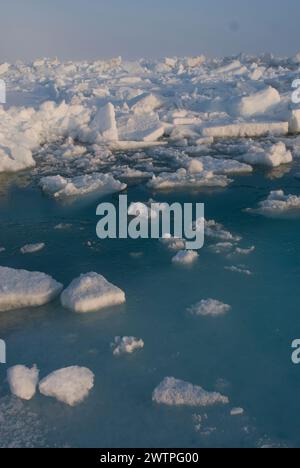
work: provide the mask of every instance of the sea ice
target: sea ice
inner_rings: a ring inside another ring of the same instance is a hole
[[[171,406],[209,407],[218,404],[228,404],[229,400],[227,397],[215,392],[206,392],[203,388],[181,380],[178,380],[172,377],[166,377],[156,389],[154,390],[152,398],[155,403]]]
[[[155,113],[146,113],[144,114],[134,114],[124,117],[120,118],[117,122],[119,132],[119,136],[120,140],[138,141],[147,142],[154,142],[163,136],[165,129],[163,124],[159,120],[159,116]]]
[[[120,356],[126,354],[131,354],[135,351],[144,348],[144,344],[143,340],[133,337],[115,337],[114,343],[112,343],[113,353],[116,356]]]
[[[45,243],[38,243],[36,244],[28,244],[24,246],[20,249],[20,252],[23,254],[30,254],[38,252],[44,249],[45,247]]]
[[[124,190],[127,186],[126,184],[122,183],[109,174],[94,173],[81,176],[77,176],[71,179],[69,178],[65,178],[59,175],[44,177],[39,181],[43,191],[47,194],[57,198],[75,197],[84,196],[93,193],[103,196],[106,195]]]
[[[240,416],[244,414],[244,409],[242,408],[234,408],[230,411],[230,415],[233,416]]]
[[[153,176],[153,178],[148,183],[149,188],[156,190],[167,190],[186,189],[195,190],[207,187],[226,187],[233,181],[225,176],[221,175],[216,175],[212,172],[208,172],[204,171],[199,173],[189,173],[186,169],[182,168],[173,173],[161,173],[157,176]]]
[[[221,125],[206,127],[203,130],[203,136],[207,137],[222,138],[240,138],[251,137],[249,138],[260,137],[269,135],[280,136],[287,135],[289,131],[289,122],[258,122],[252,123],[245,123],[231,124],[220,126]]]
[[[95,130],[100,132],[104,140],[109,141],[118,141],[118,133],[115,114],[115,109],[112,103],[108,103],[107,105],[99,109],[96,114],[93,121],[92,120],[91,128]]]
[[[83,367],[73,366],[55,371],[42,380],[39,385],[40,393],[46,396],[55,398],[59,401],[67,404],[71,406],[74,406],[82,402],[88,395],[94,384],[94,375],[92,371]]]
[[[241,239],[241,237],[233,234],[225,229],[223,225],[213,220],[208,220],[206,221],[205,222],[205,236],[209,237],[210,238],[228,242],[239,242]],[[203,222],[200,218],[199,223],[199,228],[202,229],[203,223]]]
[[[289,121],[289,132],[294,134],[295,133],[300,133],[300,109],[295,109],[297,110],[293,110]]]
[[[36,387],[38,383],[39,377],[39,371],[35,365],[31,369],[22,365],[18,365],[8,369],[7,374],[7,378],[10,388],[12,394],[24,400],[31,400],[36,392]]]
[[[240,115],[246,117],[250,117],[258,114],[262,114],[266,112],[269,108],[275,105],[280,103],[281,98],[277,90],[271,87],[269,87],[261,91],[250,96],[244,97],[242,98],[238,108]]]
[[[126,299],[123,291],[114,285],[110,283],[102,276],[93,272],[92,273],[84,274],[78,278],[74,279],[67,289],[64,290],[61,296],[61,302],[63,306],[77,313],[84,313],[93,312],[108,307],[125,303]]]
[[[172,261],[174,264],[183,265],[188,265],[193,263],[199,258],[199,254],[195,251],[181,250],[173,257]]]
[[[291,152],[287,150],[286,146],[283,142],[279,142],[266,149],[254,145],[251,147],[251,151],[239,157],[239,159],[243,161],[252,165],[260,165],[273,168],[278,167],[282,164],[287,164],[292,162],[293,158]]]
[[[284,191],[280,190],[276,191],[271,191],[267,199],[262,201],[258,204],[258,208],[254,209],[248,209],[247,211],[251,213],[256,213],[268,216],[274,217],[286,214],[294,214],[299,215],[300,211],[300,197],[295,195],[285,195]]]
[[[231,306],[223,303],[217,300],[212,299],[208,299],[206,300],[202,300],[198,303],[188,309],[188,313],[198,316],[210,316],[214,317],[221,316],[225,314],[231,310]]]
[[[0,267],[0,311],[6,311],[20,308],[40,306],[52,301],[61,291],[63,286],[52,278],[44,273],[35,272],[31,272],[4,267]]]

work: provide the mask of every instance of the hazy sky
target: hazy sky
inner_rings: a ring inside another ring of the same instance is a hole
[[[270,51],[280,55],[292,55],[300,50],[300,0],[295,0],[0,0],[1,11],[0,32],[0,61],[13,61],[17,59],[30,60],[37,57],[45,56],[50,57],[57,56],[62,59],[83,59],[106,58],[120,55],[129,59],[144,57],[155,57],[205,54],[215,56],[235,54],[241,52],[256,53]]]

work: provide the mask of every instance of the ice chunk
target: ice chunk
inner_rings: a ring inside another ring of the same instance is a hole
[[[238,408],[234,408],[230,411],[230,415],[233,416],[240,416],[244,414],[244,409],[242,408],[240,408],[236,407]]]
[[[22,365],[18,365],[8,369],[7,374],[7,379],[10,387],[11,393],[20,398],[24,400],[31,400],[36,392],[36,387],[38,383],[39,377],[39,371],[35,365],[31,369]]]
[[[154,390],[152,398],[154,402],[170,406],[209,407],[218,404],[228,404],[229,400],[227,397],[215,392],[206,392],[203,388],[181,380],[178,380],[172,377],[166,377],[156,389]]]
[[[131,105],[131,109],[132,109],[134,113],[138,114],[145,113],[150,113],[159,108],[163,105],[163,99],[158,96],[154,94],[149,94],[145,93],[132,100]]]
[[[288,150],[283,142],[279,142],[276,144],[271,146],[270,148],[266,149],[257,146],[253,146],[250,152],[243,155],[238,158],[247,163],[254,165],[260,165],[273,168],[274,167],[278,167],[282,164],[287,164],[292,162],[293,158],[291,152]]]
[[[114,343],[112,343],[113,353],[116,356],[120,356],[126,354],[131,354],[135,351],[143,348],[144,344],[143,340],[133,337],[116,337],[114,341]]]
[[[52,278],[44,273],[35,272],[31,272],[4,267],[0,267],[0,311],[6,311],[20,308],[40,306],[52,301],[61,291],[63,286]]]
[[[110,283],[102,276],[96,273],[93,272],[81,275],[79,278],[74,279],[67,289],[63,291],[61,298],[61,302],[63,306],[77,313],[84,313],[93,312],[104,308],[125,303],[126,299],[125,294],[122,290]]]
[[[281,99],[279,94],[277,90],[269,86],[267,89],[261,91],[250,96],[244,97],[242,98],[238,108],[240,115],[246,117],[250,117],[258,114],[262,114],[266,112],[269,108],[279,103]]]
[[[231,74],[232,75],[241,75],[247,72],[247,68],[243,66],[239,60],[234,60],[228,64],[218,68],[215,72],[216,74],[221,75]]]
[[[199,257],[198,253],[195,251],[181,250],[173,257],[172,261],[174,264],[183,265],[188,265],[194,263]]]
[[[165,234],[160,240],[161,243],[165,246],[166,246],[169,251],[174,251],[185,250],[186,246],[186,241],[183,239],[178,238],[174,237],[169,234]]]
[[[231,310],[231,306],[223,303],[217,300],[212,299],[208,299],[206,300],[202,300],[198,303],[188,309],[188,312],[193,315],[200,316],[210,316],[215,317],[220,316],[225,314]]]
[[[235,273],[243,274],[247,276],[252,276],[252,272],[248,269],[243,266],[232,266],[228,267],[225,267],[225,270]]]
[[[94,384],[94,373],[85,367],[72,366],[67,368],[61,369],[54,372],[49,375],[40,382],[39,387],[40,393],[46,396],[55,398],[59,401],[67,404],[71,406],[74,406],[82,402],[88,395]]]
[[[279,190],[277,191],[271,191],[267,199],[262,201],[258,204],[258,208],[252,209],[248,209],[245,211],[261,214],[267,216],[275,217],[285,215],[300,215],[300,197],[295,195],[285,195],[284,191]]]
[[[234,174],[239,174],[250,173],[254,170],[250,165],[246,164],[230,159],[217,158],[209,156],[204,156],[192,159],[190,163],[188,161],[188,169],[190,172],[190,164],[193,170],[195,167],[195,173],[197,168],[196,161],[203,165],[202,166],[203,170],[208,172],[212,172],[215,174],[223,174],[227,175]],[[200,169],[200,165],[198,168]]]
[[[44,249],[45,245],[45,243],[38,243],[36,244],[28,244],[24,246],[20,249],[20,252],[23,254],[30,254],[38,252]]]
[[[296,133],[300,133],[300,109],[296,109],[298,110],[293,110],[289,121],[289,132],[294,134]]]
[[[157,114],[153,113],[147,113],[143,114],[135,114],[124,117],[118,121],[118,127],[120,140],[140,141],[147,142],[152,142],[157,140],[162,137],[165,131],[165,127],[159,120]]]
[[[95,116],[93,121],[91,125],[91,128],[100,132],[104,140],[111,141],[118,141],[118,132],[116,123],[115,110],[113,104],[109,103],[107,105],[99,109]]]
[[[289,122],[256,122],[254,123],[246,123],[232,124],[220,126],[216,126],[206,127],[203,130],[203,136],[207,137],[222,138],[234,138],[255,137],[259,137],[269,135],[281,136],[282,135],[287,135],[289,131]]]
[[[6,63],[1,63],[0,66],[0,76],[4,74],[9,70],[10,66],[10,64]]]
[[[74,197],[83,196],[93,193],[95,193],[102,196],[121,191],[125,189],[127,185],[122,183],[109,174],[94,173],[75,177],[71,179],[60,176],[51,176],[45,177],[40,180],[40,184],[44,192],[56,198]]]
[[[17,147],[13,145],[9,148],[1,145],[1,138],[0,140],[0,172],[16,172],[24,170],[30,168],[34,167],[36,163],[33,158],[31,151],[26,148],[21,146]]]
[[[157,176],[153,176],[152,180],[148,182],[148,186],[152,189],[159,190],[184,189],[196,189],[208,187],[225,187],[229,185],[232,181],[223,175],[216,175],[212,172],[208,171],[203,171],[203,172],[194,174],[189,172],[186,169],[182,168],[174,173],[162,173]]]
[[[221,240],[223,241],[238,242],[241,240],[241,237],[233,234],[225,229],[223,225],[213,220],[209,220],[205,221],[205,236],[209,237],[209,238]],[[199,228],[201,231],[203,224],[203,222],[200,218],[199,223]]]

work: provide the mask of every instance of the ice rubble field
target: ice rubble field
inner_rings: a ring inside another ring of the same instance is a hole
[[[22,171],[29,180],[29,188],[43,193],[46,205],[56,202],[57,210],[64,209],[64,201],[71,200],[66,209],[72,210],[72,201],[94,195],[100,198],[138,186],[141,194],[159,198],[179,193],[192,195],[197,202],[203,193],[208,194],[207,204],[214,203],[211,193],[229,193],[237,179],[256,177],[257,170],[277,181],[276,188],[253,199],[239,211],[266,224],[269,218],[300,217],[300,197],[280,188],[280,178],[291,169],[295,181],[290,191],[297,191],[298,161],[300,150],[300,111],[292,101],[292,82],[300,75],[300,56],[282,59],[267,55],[256,57],[243,55],[234,58],[212,59],[202,56],[191,58],[169,58],[159,61],[124,62],[120,58],[109,61],[65,63],[43,59],[30,64],[0,64],[0,76],[8,85],[7,105],[0,107],[0,164],[1,182],[10,174]],[[135,298],[119,287],[122,282],[118,270],[127,275],[120,265],[122,256],[114,263],[107,259],[111,269],[107,280],[100,246],[96,273],[83,261],[85,274],[70,267],[64,285],[50,276],[46,261],[39,273],[30,266],[41,254],[46,258],[51,247],[44,238],[24,240],[14,252],[22,255],[26,268],[0,266],[0,309],[2,317],[24,308],[26,313],[41,306],[58,309],[64,320],[88,320],[79,324],[91,332],[97,316],[107,317],[107,308],[142,302],[146,285]],[[187,360],[179,371],[174,362],[176,350],[172,348],[170,362],[159,352],[162,341],[161,324],[152,310],[155,322],[140,334],[126,325],[124,335],[108,337],[104,321],[106,367],[102,364],[108,376],[115,365],[119,371],[126,359],[140,359],[138,373],[148,365],[143,363],[152,336],[160,357],[145,370],[150,376],[159,366],[166,377],[162,381],[152,378],[152,407],[148,417],[150,421],[153,411],[174,411],[170,417],[176,418],[175,407],[194,408],[194,432],[201,435],[201,442],[217,430],[209,424],[208,408],[215,407],[216,415],[239,416],[239,434],[247,434],[249,423],[243,408],[231,406],[243,403],[238,398],[225,396],[232,393],[226,382],[208,384],[204,374],[203,390],[197,373],[191,371],[191,384],[184,377]],[[75,349],[56,365],[41,368],[38,359],[8,368],[7,381],[12,395],[25,403],[0,398],[0,417],[7,421],[10,413],[34,422],[30,437],[20,424],[22,441],[37,444],[38,425],[26,405],[49,405],[47,397],[62,403],[72,411],[84,411],[91,404],[90,410],[101,418],[103,398],[116,426],[120,423],[109,403],[111,394],[118,400],[127,379],[137,384],[127,367],[121,379],[116,378],[108,394],[102,394],[107,377],[94,370],[89,358],[98,353],[92,348],[81,357],[79,349]],[[185,240],[167,236],[156,244],[163,249],[150,266],[157,269],[163,250],[169,256],[167,270],[175,285],[179,275],[188,276],[206,267],[205,258],[212,264],[222,262],[223,278],[229,278],[228,289],[236,281],[241,284],[256,275],[250,258],[255,255],[257,239],[244,239],[216,220],[206,218],[205,231],[208,245],[205,254],[186,250]],[[197,320],[205,331],[208,322],[236,319],[236,309],[226,297],[212,295],[187,294],[181,313],[184,320]],[[72,224],[57,221],[54,230],[68,239],[75,228]],[[151,405],[151,392],[133,389],[133,398]],[[173,326],[173,306],[163,301],[169,328]],[[151,296],[162,297],[160,288],[167,288],[168,279],[163,278]],[[137,199],[130,204],[129,215],[134,216],[141,206]],[[144,252],[131,252],[133,261],[143,263]],[[59,356],[73,339],[69,329]],[[194,335],[194,342],[184,342],[184,349],[192,348],[199,340]],[[0,428],[0,437],[7,445],[8,432]],[[86,247],[92,252],[95,244],[85,238]],[[127,432],[129,420],[123,421],[120,430]],[[211,355],[216,352],[205,342],[204,356],[209,348]],[[185,333],[184,326],[177,329],[176,337]],[[150,283],[156,279],[145,269]],[[9,255],[4,244],[0,254]],[[149,218],[150,208],[144,215]]]

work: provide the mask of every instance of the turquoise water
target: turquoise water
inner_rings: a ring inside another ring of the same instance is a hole
[[[269,173],[258,171],[253,175],[237,177],[228,189],[195,194],[177,193],[156,195],[155,200],[205,203],[206,218],[222,222],[227,229],[243,237],[242,247],[256,246],[256,250],[251,255],[231,260],[211,252],[208,241],[200,253],[199,261],[190,268],[175,268],[171,262],[172,255],[158,241],[98,240],[95,233],[97,201],[64,206],[44,196],[36,185],[23,175],[14,177],[0,194],[0,246],[6,247],[6,251],[0,254],[0,265],[46,272],[66,286],[81,273],[96,271],[124,290],[127,297],[126,305],[92,314],[78,315],[63,309],[58,300],[44,307],[0,313],[0,337],[7,342],[8,364],[0,366],[0,446],[15,444],[84,447],[239,447],[269,445],[300,446],[299,400],[300,368],[291,363],[291,342],[300,336],[300,243],[299,239],[300,219],[270,219],[245,213],[244,208],[254,207],[274,189],[283,189],[288,193],[300,194],[300,182],[293,178],[293,172],[278,178],[271,178]],[[20,403],[10,396],[5,378],[7,367],[17,364],[31,365],[37,363],[42,377],[56,369],[72,365],[86,366],[96,374],[95,386],[87,399],[78,407],[72,408],[37,394],[31,402]],[[168,408],[155,406],[151,398],[153,390],[165,376],[173,376],[202,386],[209,391],[218,390],[230,397],[230,406],[210,409]],[[232,311],[222,318],[191,317],[185,309],[204,298],[215,298],[232,305]],[[145,348],[132,355],[119,358],[113,357],[110,344],[117,335],[131,335],[144,339]],[[128,189],[129,201],[145,201],[154,195],[138,184]],[[25,243],[45,242],[47,248],[33,255],[23,255],[18,251]],[[223,269],[234,264],[243,264],[254,273],[251,277]],[[244,416],[232,417],[229,410],[241,406],[245,411]],[[73,228],[62,230],[53,229],[58,223],[71,223]],[[200,414],[203,427],[196,429]],[[117,202],[117,196],[108,199]]]

